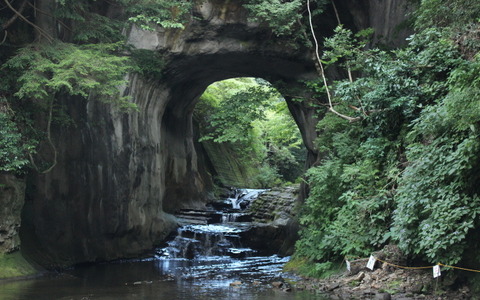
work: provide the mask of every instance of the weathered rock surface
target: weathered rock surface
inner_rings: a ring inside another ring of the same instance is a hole
[[[313,77],[314,69],[309,49],[291,48],[286,41],[274,38],[269,29],[248,21],[246,11],[238,1],[202,1],[194,10],[195,17],[185,30],[159,30],[155,32],[147,32],[134,27],[128,33],[128,42],[138,49],[149,49],[163,54],[166,59],[163,80],[151,81],[134,74],[127,75],[128,83],[122,90],[139,108],[138,112],[127,114],[118,113],[110,106],[92,101],[87,102],[79,99],[65,99],[67,110],[76,126],[54,128],[54,139],[58,149],[58,164],[50,173],[33,175],[29,178],[21,234],[25,253],[45,266],[54,267],[89,261],[107,260],[136,255],[151,248],[165,238],[176,225],[175,219],[169,214],[183,208],[201,208],[206,203],[212,183],[204,153],[196,142],[192,116],[196,101],[208,85],[216,81],[239,76],[262,77],[272,82],[281,81],[294,86],[298,79]],[[356,1],[342,0],[339,4],[342,16],[361,27],[380,26],[380,32],[394,28],[396,23],[385,17],[386,23],[373,22],[378,1],[365,1],[355,7]],[[288,101],[289,108],[300,129],[308,154],[307,164],[315,163],[318,155],[313,143],[316,136],[316,115],[314,109],[301,103]],[[333,28],[337,22],[331,10],[321,20],[320,35]],[[387,1],[394,8],[406,1]],[[52,155],[45,148],[40,155],[47,158]]]
[[[298,205],[297,199],[300,188],[298,184],[293,186],[274,188],[261,194],[251,205],[247,210],[252,216],[254,226],[248,233],[247,241],[249,246],[256,249],[264,249],[265,252],[283,255],[289,255],[293,253],[294,244],[297,239],[298,224],[296,220],[296,209]],[[268,243],[264,242],[268,240]],[[268,249],[263,248],[268,247]]]
[[[25,181],[9,174],[0,174],[0,254],[9,253],[18,250],[20,244],[19,231],[21,220],[21,211],[23,207],[25,196]]]

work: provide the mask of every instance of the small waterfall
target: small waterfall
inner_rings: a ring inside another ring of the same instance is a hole
[[[232,198],[228,198],[228,199],[231,203],[232,207],[232,209],[241,209],[240,204],[238,200],[240,200],[236,197]]]
[[[232,205],[232,209],[239,210],[244,209],[249,206],[251,202],[255,200],[259,195],[265,191],[267,190],[263,189],[236,189],[235,188],[233,197],[229,197],[228,199],[231,203]]]
[[[168,241],[168,246],[161,251],[161,255],[171,258],[182,258],[191,259],[208,256],[230,256],[230,253],[237,255],[241,246],[239,233],[243,230],[234,227],[209,224],[211,225],[187,225],[178,229],[176,238],[169,242]]]
[[[251,226],[249,222],[251,219],[250,214],[241,212],[265,190],[249,189],[235,189],[233,197],[226,198],[231,204],[231,208],[227,207],[223,208],[222,211],[212,210],[201,211],[197,210],[186,210],[182,211],[177,214],[178,219],[184,226],[178,228],[176,237],[172,240],[168,242],[166,247],[157,251],[160,257],[183,259],[197,259],[207,257],[217,256],[237,258],[246,257],[255,251],[251,249],[242,247],[241,238],[241,233],[250,230]]]

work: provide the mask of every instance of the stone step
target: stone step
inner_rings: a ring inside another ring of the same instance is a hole
[[[222,219],[222,214],[218,212],[214,211],[194,210],[181,210],[175,214],[177,218],[180,225],[187,225],[194,224],[203,225],[215,223],[220,223]]]

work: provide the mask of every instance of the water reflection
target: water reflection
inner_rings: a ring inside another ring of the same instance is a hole
[[[244,248],[241,235],[251,229],[252,224],[243,222],[248,219],[242,210],[264,190],[239,190],[234,198],[235,202],[223,211],[185,211],[180,218],[186,224],[178,229],[177,236],[168,242],[165,248],[157,249],[155,256],[145,260],[127,261],[78,267],[58,274],[36,279],[7,283],[0,283],[0,300],[50,300],[54,299],[77,300],[101,299],[110,300],[158,299],[173,300],[212,300],[216,299],[247,300],[291,299],[306,300],[328,299],[324,296],[303,292],[288,292],[278,288],[273,288],[271,283],[275,281],[283,281],[287,275],[280,271],[289,258],[283,258],[276,255],[260,256],[258,249]],[[295,280],[294,276],[286,279]]]
[[[195,260],[167,259],[152,259],[141,261],[131,261],[80,267],[57,275],[36,279],[0,284],[0,299],[5,300],[34,300],[69,299],[75,300],[102,299],[108,300],[119,299],[164,299],[168,300],[217,299],[267,300],[272,299],[287,299],[312,300],[327,299],[323,296],[304,292],[286,292],[271,287],[270,282],[282,275],[279,271],[286,259],[273,256],[234,260],[221,257]],[[238,286],[230,286],[231,283],[238,280],[243,282]]]

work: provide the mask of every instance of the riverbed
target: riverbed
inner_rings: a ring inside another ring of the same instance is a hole
[[[181,225],[165,244],[143,259],[127,260],[79,266],[56,273],[51,272],[34,279],[0,283],[0,300],[51,300],[55,299],[70,300],[82,300],[97,299],[108,300],[153,299],[178,300],[212,300],[216,299],[243,300],[265,300],[274,299],[319,300],[328,299],[325,295],[296,290],[291,286],[299,278],[281,271],[290,258],[277,256],[274,249],[269,249],[267,240],[261,250],[248,247],[248,235],[244,235],[254,226],[245,219],[249,218],[242,210],[264,190],[242,190],[230,198],[226,199],[227,206],[220,209],[211,208],[204,211],[185,211],[177,216]]]

